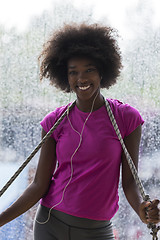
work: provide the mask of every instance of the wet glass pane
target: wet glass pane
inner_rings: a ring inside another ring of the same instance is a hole
[[[65,22],[73,22],[87,21],[90,23],[94,22],[101,17],[101,22],[110,24],[114,27],[119,27],[120,36],[119,43],[122,51],[124,68],[117,84],[110,89],[101,91],[105,97],[117,98],[121,101],[128,103],[139,110],[145,121],[143,128],[140,151],[139,175],[142,180],[146,193],[150,195],[151,199],[160,197],[160,95],[160,26],[155,19],[156,12],[150,1],[135,4],[127,5],[124,12],[122,28],[118,25],[113,6],[110,14],[97,17],[95,8],[88,4],[87,7],[79,4],[73,4],[69,1],[64,3],[53,0],[53,7],[36,16],[32,17],[28,26],[25,30],[19,31],[15,28],[6,28],[2,23],[0,26],[0,187],[1,189],[8,180],[37,145],[40,141],[41,135],[41,128],[39,123],[47,113],[53,110],[57,107],[67,103],[75,98],[74,95],[61,93],[46,81],[41,83],[39,80],[39,71],[37,59],[42,48],[42,45],[48,37],[51,31],[55,30]],[[120,200],[120,208],[113,220],[114,233],[117,239],[139,239],[143,240],[152,239],[146,226],[142,223],[126,201],[120,184],[119,190]],[[28,240],[32,239],[32,234],[33,220],[37,205],[26,213],[0,229],[0,239],[7,240]],[[0,212],[8,206],[19,196],[33,179],[34,174],[39,155],[39,152],[31,161],[0,199]]]

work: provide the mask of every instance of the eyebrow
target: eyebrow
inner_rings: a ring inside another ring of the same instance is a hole
[[[96,65],[92,63],[90,63],[88,64],[83,66],[86,67],[92,66],[96,67]],[[70,65],[72,66],[68,66],[68,68],[72,69],[77,67],[74,65]]]

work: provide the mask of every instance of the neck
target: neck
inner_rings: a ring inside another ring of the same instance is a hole
[[[93,108],[93,112],[94,111],[98,109],[102,106],[104,105],[104,100],[103,96],[99,93],[98,95],[93,97],[93,98],[85,100],[84,100],[77,98],[76,103],[77,106],[79,110],[83,111],[84,112],[90,112],[93,104],[94,99],[95,100]]]

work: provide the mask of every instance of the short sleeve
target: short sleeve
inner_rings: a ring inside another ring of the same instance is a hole
[[[50,130],[54,125],[59,118],[67,108],[67,106],[64,106],[57,108],[52,112],[48,113],[40,123],[45,132],[48,133]],[[51,137],[52,137],[56,140],[57,140],[56,133],[57,129],[52,133]]]
[[[144,121],[138,110],[134,108],[127,104],[124,104],[124,105],[122,113],[123,122],[125,127],[125,137],[132,133],[139,125],[143,125]]]
[[[127,136],[136,129],[139,125],[143,125],[144,121],[140,114],[138,110],[132,107],[128,104],[125,104],[121,102],[118,100],[112,99],[108,99],[109,102],[114,115],[120,131],[123,138]]]
[[[40,123],[45,132],[48,133],[51,128],[52,128],[56,121],[56,111],[54,111],[52,112],[47,114],[44,118]],[[51,136],[52,137],[54,138],[54,131]]]

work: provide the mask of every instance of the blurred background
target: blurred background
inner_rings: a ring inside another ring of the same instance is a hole
[[[41,131],[40,122],[46,114],[61,105],[66,104],[74,98],[74,95],[70,96],[59,91],[49,84],[47,80],[41,83],[39,80],[39,69],[37,59],[41,51],[43,43],[47,40],[51,33],[66,23],[87,21],[89,23],[100,23],[107,24],[118,30],[119,36],[119,43],[122,53],[124,67],[116,85],[107,90],[103,90],[104,97],[116,98],[125,103],[128,103],[139,110],[145,121],[143,129],[140,153],[139,173],[145,188],[146,193],[150,195],[151,199],[160,197],[160,79],[160,4],[159,0],[111,0],[100,0],[96,1],[92,0],[85,1],[81,0],[43,0],[6,0],[1,2],[0,11],[0,189],[4,185],[21,164],[40,141],[41,135]],[[147,226],[142,223],[126,201],[122,191],[120,182],[119,190],[120,200],[120,209],[113,219],[114,234],[116,239],[127,240],[125,239],[135,240],[137,239],[146,240],[152,239]],[[36,206],[23,215],[0,229],[0,240],[31,240],[33,223]],[[33,178],[39,154],[37,154],[8,190],[4,194],[0,199],[0,212],[8,206],[21,194]]]

